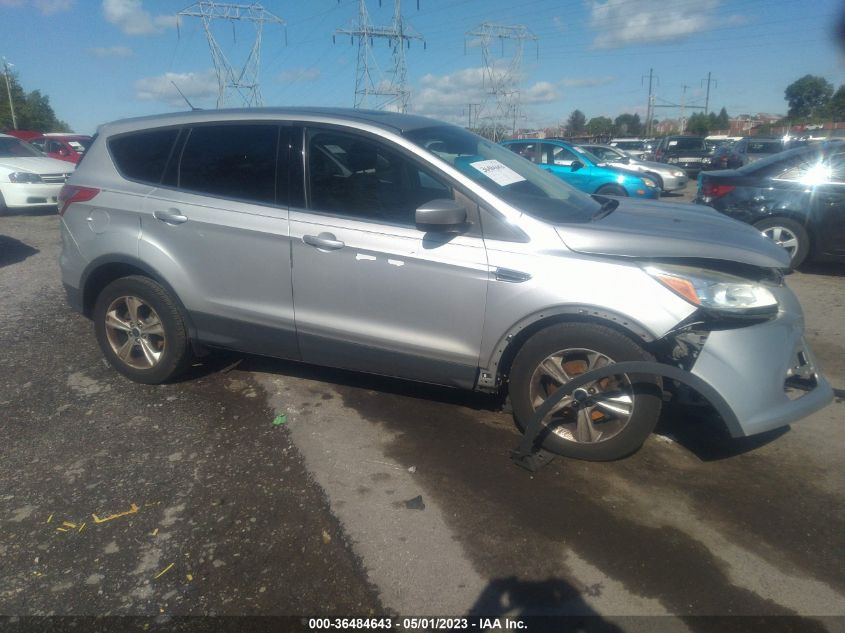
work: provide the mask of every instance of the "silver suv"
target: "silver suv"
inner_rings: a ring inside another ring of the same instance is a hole
[[[134,381],[160,384],[185,369],[192,355],[217,347],[487,392],[508,392],[517,423],[524,427],[540,404],[561,385],[587,371],[623,361],[658,362],[688,371],[714,395],[714,404],[734,436],[754,434],[798,420],[828,403],[833,395],[803,340],[802,310],[781,276],[789,256],[756,230],[703,207],[584,195],[512,152],[464,130],[425,118],[391,113],[327,109],[270,109],[194,112],[127,120],[104,125],[61,195],[62,274],[71,304],[93,319],[97,341],[112,367]],[[654,428],[666,388],[659,377],[621,374],[595,380],[580,392],[590,397],[565,397],[545,419],[544,447],[565,455],[592,460],[614,459],[635,451]]]

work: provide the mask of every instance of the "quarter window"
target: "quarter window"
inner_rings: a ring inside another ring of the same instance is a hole
[[[275,203],[276,160],[279,129],[277,125],[253,124],[199,126],[192,129],[184,148],[180,165],[179,188],[187,190],[222,197],[265,203]]]
[[[318,211],[324,211],[387,223],[414,226],[416,208],[433,199],[452,197],[451,189],[432,173],[379,142],[354,135],[335,132],[320,131],[310,133],[308,144],[308,160],[310,207]]]
[[[128,134],[116,137],[110,140],[108,145],[114,161],[120,171],[128,178],[139,181],[152,184],[159,184],[178,132],[175,128],[156,130]]]

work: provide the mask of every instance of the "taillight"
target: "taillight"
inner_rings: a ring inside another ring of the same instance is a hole
[[[59,215],[63,215],[71,203],[82,202],[90,201],[101,191],[96,188],[75,186],[66,184],[62,188],[58,196],[58,211]]]
[[[729,193],[735,189],[735,185],[704,183],[702,184],[701,195],[712,198],[719,198]]]
[[[655,150],[654,155],[656,160],[660,160],[663,154],[663,151],[658,149],[659,150]]]

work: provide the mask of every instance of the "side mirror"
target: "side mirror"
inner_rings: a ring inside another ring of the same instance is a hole
[[[416,209],[415,216],[415,222],[418,229],[422,231],[459,232],[467,225],[467,213],[464,207],[452,199],[436,199],[425,203]]]
[[[576,171],[585,167],[584,163],[579,160],[573,160],[570,166],[571,171],[575,172]]]

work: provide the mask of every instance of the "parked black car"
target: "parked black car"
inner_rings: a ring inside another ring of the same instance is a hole
[[[738,169],[703,172],[699,175],[696,203],[707,205],[731,217],[752,224],[790,253],[793,267],[797,267],[808,258],[819,258],[845,260],[845,142],[832,142],[784,151],[743,166]]]
[[[668,136],[661,139],[654,152],[654,160],[678,166],[686,171],[687,175],[694,176],[710,164],[710,154],[703,137],[691,136]]]

